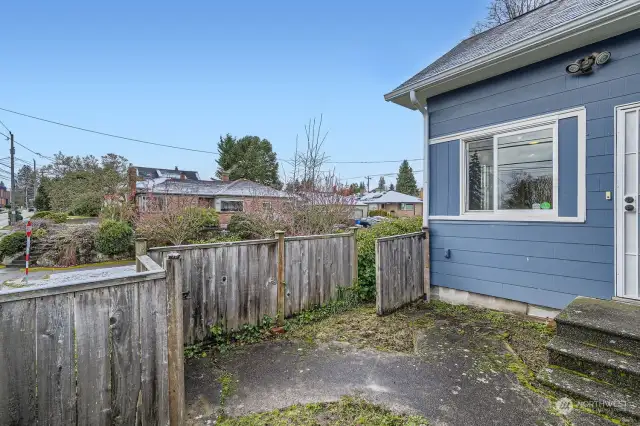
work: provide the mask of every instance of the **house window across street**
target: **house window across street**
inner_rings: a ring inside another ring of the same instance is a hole
[[[409,211],[413,211],[414,209],[414,205],[409,203],[402,203],[400,207],[400,210]]]
[[[221,211],[224,212],[239,212],[243,211],[243,201],[228,201],[222,200],[221,203]]]

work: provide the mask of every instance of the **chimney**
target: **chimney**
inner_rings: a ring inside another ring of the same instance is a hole
[[[137,169],[132,166],[128,168],[128,184],[130,195],[130,199],[134,200],[136,192],[137,174]]]
[[[185,174],[186,173],[182,172],[180,174],[180,180],[183,181],[187,179]]]
[[[221,174],[221,180],[224,182],[228,182],[229,180],[229,173],[225,171],[222,171]]]

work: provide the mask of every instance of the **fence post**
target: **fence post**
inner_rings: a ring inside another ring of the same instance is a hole
[[[137,258],[139,256],[146,255],[147,253],[147,240],[145,239],[140,238],[135,240],[135,245],[136,267],[136,272],[144,272],[144,268],[142,264]]]
[[[284,325],[285,307],[285,285],[286,287],[285,278],[285,231],[276,231],[275,234],[278,240],[277,247],[277,280],[278,284],[277,291],[277,324],[280,326]]]
[[[183,284],[182,261],[179,253],[168,253],[166,264],[167,306],[167,331],[168,353],[168,370],[170,425],[180,426],[184,425],[185,415],[184,357],[183,314],[183,303],[182,290]]]
[[[426,301],[430,301],[430,258],[429,239],[430,239],[428,227],[423,227],[422,230],[424,233],[424,275],[423,279],[424,283],[424,298]]]
[[[358,281],[358,260],[357,235],[358,227],[352,227],[348,228],[353,232],[353,247],[351,255],[352,257],[352,285],[356,285]]]

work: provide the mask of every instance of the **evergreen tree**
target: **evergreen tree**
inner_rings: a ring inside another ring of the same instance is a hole
[[[229,134],[224,137],[220,137],[218,148],[219,157],[217,161],[219,168],[217,172],[217,177],[222,177],[223,172],[228,173],[231,180],[246,179],[279,189],[282,185],[278,173],[278,165],[276,153],[273,152],[272,145],[268,140],[260,138],[256,136],[247,136],[237,139]]]
[[[391,191],[395,191],[395,188],[393,183],[392,182],[389,186],[389,190]]]
[[[398,175],[396,187],[396,191],[409,195],[417,196],[418,192],[417,185],[412,169],[409,165],[407,160],[405,160],[400,164]]]
[[[469,210],[483,210],[482,200],[481,167],[479,157],[477,152],[474,152],[471,156],[469,164],[469,186],[468,190],[469,204]]]
[[[364,194],[366,191],[366,187],[364,182],[362,180],[359,185],[359,193]]]
[[[379,177],[378,190],[383,191],[387,190],[386,189],[386,184],[384,176]]]
[[[34,203],[37,210],[42,211],[46,211],[51,210],[50,200],[49,198],[48,189],[49,179],[46,177],[42,177],[37,192]]]

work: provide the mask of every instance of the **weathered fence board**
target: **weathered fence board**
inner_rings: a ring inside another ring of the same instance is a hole
[[[376,300],[377,314],[382,315],[392,312],[399,308],[420,298],[424,295],[424,278],[425,270],[424,266],[425,256],[425,234],[421,232],[376,239]]]
[[[0,418],[3,424],[16,425],[30,425],[36,423],[36,364],[35,341],[36,321],[35,300],[21,300],[7,305],[0,305]]]
[[[352,276],[353,271],[352,264],[354,257],[354,237],[352,233],[345,233],[307,237],[293,237],[285,238],[285,271],[286,293],[285,315],[289,316],[317,305],[325,304],[337,298],[339,287],[350,287],[357,277]]]
[[[169,415],[169,407],[166,395],[168,395],[168,376],[165,371],[168,363],[167,342],[167,305],[156,301],[167,300],[167,287],[157,280],[141,282],[139,290],[140,314],[140,330],[141,378],[141,406],[138,411],[138,417],[143,425],[163,425],[168,423]]]
[[[180,253],[183,259],[182,270],[188,293],[183,303],[184,333],[185,344],[192,344],[205,340],[210,334],[211,326],[219,326],[223,331],[237,330],[245,324],[256,325],[260,324],[264,316],[275,317],[277,312],[277,282],[275,274],[277,239],[270,239],[233,243],[207,244],[154,248],[149,250],[149,256],[160,265],[164,263],[169,253],[174,251]]]
[[[74,329],[74,298],[72,293],[58,295],[48,296],[36,305],[37,339],[37,361],[38,407],[51,407],[51,409],[38,411],[38,424],[55,425],[76,424],[76,393]]]
[[[43,424],[55,426],[73,424],[112,425],[146,424],[151,425],[168,425],[170,416],[168,375],[172,364],[167,354],[171,343],[167,337],[167,280],[163,271],[143,260],[142,265],[152,266],[153,271],[102,280],[0,291],[0,409],[0,424],[21,425]],[[173,282],[174,287],[182,284]]]

